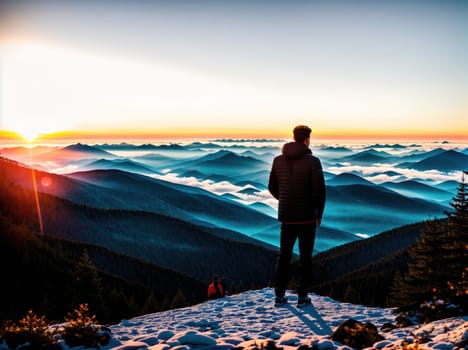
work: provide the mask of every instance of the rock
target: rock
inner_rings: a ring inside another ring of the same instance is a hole
[[[412,326],[416,324],[408,317],[402,315],[398,315],[400,316],[396,317],[395,321],[398,327],[402,328]]]
[[[339,326],[333,333],[331,339],[345,345],[358,349],[362,349],[366,347],[371,347],[375,343],[384,340],[385,338],[378,334],[376,326],[371,323],[367,322],[360,322],[354,319],[348,319]]]
[[[381,331],[385,332],[389,332],[394,329],[398,328],[399,327],[391,323],[387,322],[385,323],[381,326]]]

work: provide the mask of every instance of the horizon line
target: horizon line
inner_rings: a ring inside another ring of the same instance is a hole
[[[292,139],[292,127],[291,130],[283,131],[269,131],[261,132],[249,129],[235,130],[216,129],[204,130],[148,130],[144,131],[138,130],[111,130],[107,131],[69,130],[42,134],[29,138],[14,131],[0,129],[0,143],[14,143],[39,144],[42,142],[60,142],[85,140],[87,141],[106,140],[110,141],[119,140],[131,140],[135,141],[152,140],[172,140],[203,139],[207,140],[220,139],[227,139],[236,140],[243,139],[253,140],[257,139],[284,140]],[[468,139],[468,132],[455,134],[447,132],[432,133],[416,132],[387,132],[367,130],[363,131],[352,131],[344,132],[340,130],[313,130],[311,136],[311,141],[315,140],[379,140],[392,140],[399,141],[406,140],[411,143],[413,140],[438,141],[461,141],[466,142]]]

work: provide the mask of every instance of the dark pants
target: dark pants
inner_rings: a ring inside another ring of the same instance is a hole
[[[316,229],[315,223],[305,224],[281,224],[280,245],[280,249],[276,265],[275,284],[275,292],[277,296],[283,296],[288,286],[290,278],[290,263],[292,256],[294,245],[297,238],[299,242],[300,262],[300,270],[297,291],[299,297],[307,296],[310,279],[312,272],[312,253],[315,239]]]

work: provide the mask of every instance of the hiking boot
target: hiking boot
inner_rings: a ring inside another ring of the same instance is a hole
[[[286,296],[276,296],[275,301],[274,307],[279,307],[284,305],[288,303],[288,300]]]
[[[297,307],[300,308],[307,307],[305,306],[311,305],[311,299],[307,296],[303,296],[305,297],[300,297],[298,298]]]

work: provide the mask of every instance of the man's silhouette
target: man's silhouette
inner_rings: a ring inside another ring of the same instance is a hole
[[[315,239],[316,227],[320,225],[325,204],[325,184],[320,160],[314,156],[309,148],[311,128],[304,125],[299,125],[293,129],[294,142],[286,143],[282,149],[282,154],[274,159],[270,174],[268,187],[270,192],[278,201],[278,219],[281,223],[280,244],[280,249],[277,261],[275,277],[275,305],[279,306],[288,302],[285,294],[290,278],[290,261],[292,257],[293,249],[296,239],[298,239],[300,256],[300,275],[297,289],[298,297],[298,307],[309,305],[311,299],[307,296],[312,266],[311,259]]]

